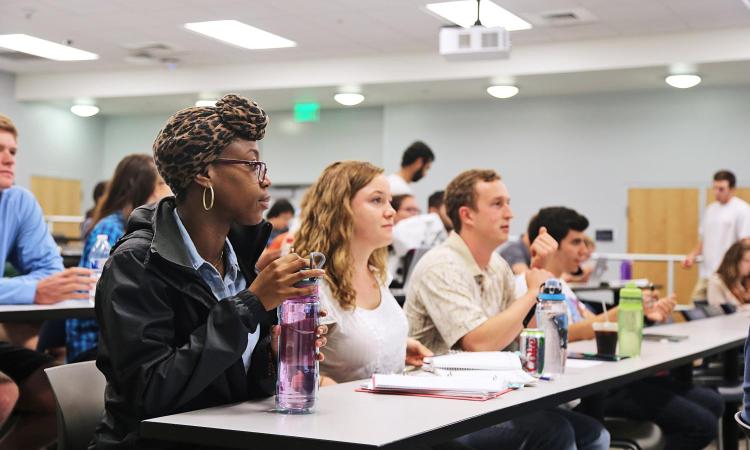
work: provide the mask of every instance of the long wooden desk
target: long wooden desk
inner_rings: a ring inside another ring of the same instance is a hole
[[[74,318],[90,318],[95,316],[94,308],[89,300],[67,300],[53,305],[38,305],[34,304],[26,305],[0,305],[0,322],[32,322],[48,320]]]
[[[620,386],[663,370],[688,364],[693,360],[742,346],[747,336],[750,323],[750,313],[742,312],[732,315],[651,328],[655,333],[687,335],[689,339],[679,342],[658,342],[644,341],[642,356],[615,363],[604,363],[588,368],[568,368],[565,375],[556,380],[507,394],[497,399],[480,402],[358,393],[353,391],[361,382],[354,382],[321,389],[315,414],[299,416],[283,415],[271,412],[273,399],[229,405],[146,420],[140,426],[145,437],[170,441],[239,448],[270,448],[277,445],[286,448],[408,448],[420,444],[434,444],[537,410]],[[571,351],[593,351],[595,346],[593,340],[571,344]]]

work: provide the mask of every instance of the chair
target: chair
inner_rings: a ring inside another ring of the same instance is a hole
[[[55,397],[57,406],[58,436],[58,450],[75,450],[86,449],[94,434],[96,427],[101,420],[104,409],[104,392],[106,384],[106,379],[97,368],[94,361],[70,364],[45,369]]]
[[[706,305],[702,307],[702,308],[708,317],[712,317],[721,316],[725,314],[724,311],[720,306],[716,305]]]
[[[662,431],[655,423],[647,421],[637,421],[628,419],[607,417],[604,421],[605,426],[610,433],[611,437],[610,447],[615,448],[629,450],[660,450],[664,448],[666,441]]]
[[[737,306],[733,304],[729,303],[725,303],[720,305],[720,306],[724,311],[724,313],[728,315],[730,314],[734,314],[737,310]]]
[[[706,313],[700,306],[695,308],[681,311],[686,321],[691,321],[703,319],[707,317]]]

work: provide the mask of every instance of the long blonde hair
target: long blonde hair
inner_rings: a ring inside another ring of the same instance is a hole
[[[383,173],[383,169],[363,161],[345,161],[334,163],[328,166],[306,193],[301,204],[301,226],[295,237],[295,251],[303,256],[313,251],[323,252],[327,256],[326,271],[326,279],[333,295],[344,309],[353,309],[356,304],[356,294],[352,284],[353,264],[350,248],[350,243],[353,237],[353,212],[350,203],[356,193],[370,183],[374,178]],[[368,260],[368,265],[373,266],[376,270],[381,282],[385,282],[386,270],[387,246],[373,251]]]

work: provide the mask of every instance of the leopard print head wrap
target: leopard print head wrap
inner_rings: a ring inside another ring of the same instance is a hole
[[[214,107],[192,107],[179,111],[169,118],[166,124],[159,133],[153,145],[154,158],[159,172],[174,193],[179,196],[190,184],[196,175],[204,173],[210,163],[216,159],[224,148],[237,138],[254,141],[262,140],[269,118],[260,106],[250,99],[233,94],[229,94],[221,98]]]

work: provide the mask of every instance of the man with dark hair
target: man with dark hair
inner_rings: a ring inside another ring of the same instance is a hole
[[[694,249],[688,254],[683,262],[683,268],[691,268],[699,255],[704,259],[700,265],[699,278],[691,296],[693,300],[707,300],[707,292],[708,278],[716,272],[728,248],[735,242],[743,239],[750,238],[750,205],[743,200],[735,197],[736,179],[735,175],[727,170],[720,170],[713,175],[713,192],[715,201],[707,206],[699,231],[699,239]]]
[[[289,224],[293,218],[295,213],[295,210],[292,204],[286,199],[279,199],[271,206],[267,214],[266,220],[271,224],[273,228],[268,240],[267,245],[268,246],[276,236],[289,231]]]
[[[419,340],[438,355],[453,349],[467,351],[500,351],[512,344],[524,327],[524,320],[535,304],[540,285],[553,276],[547,270],[532,269],[525,274],[530,289],[520,295],[515,295],[515,282],[510,268],[494,250],[507,239],[512,214],[509,192],[494,170],[470,170],[457,175],[446,188],[445,205],[454,229],[445,241],[425,254],[418,262],[407,288],[405,311],[410,324],[410,336]],[[512,448],[607,449],[610,441],[608,433],[598,421],[558,407],[525,415],[459,439],[463,443],[473,448],[480,447]],[[546,257],[532,244],[538,259]],[[541,240],[552,239],[544,235]]]
[[[683,383],[669,376],[659,376],[635,382],[614,391],[604,400],[604,412],[606,416],[631,418],[635,420],[646,420],[656,422],[665,433],[667,449],[702,449],[718,435],[718,421],[723,412],[723,400],[716,392],[708,388],[698,387]],[[569,273],[579,266],[586,253],[584,232],[589,224],[587,218],[572,209],[563,207],[542,208],[529,224],[528,235],[531,240],[545,231],[558,242],[558,249],[544,257],[544,268],[560,279],[565,272]],[[595,315],[584,306],[567,284],[561,280],[570,323],[568,336],[570,341],[574,341],[594,338],[593,322],[605,321],[605,314]],[[661,322],[668,318],[675,304],[673,296],[654,301],[644,301],[644,312],[647,318],[656,322]],[[516,294],[525,292],[527,285],[524,276],[516,276]],[[617,321],[617,308],[610,308],[606,314],[609,321]]]
[[[388,177],[391,188],[391,194],[394,196],[412,193],[409,184],[420,180],[426,175],[435,159],[435,156],[431,149],[422,141],[416,141],[409,146],[403,154],[400,170]]]

